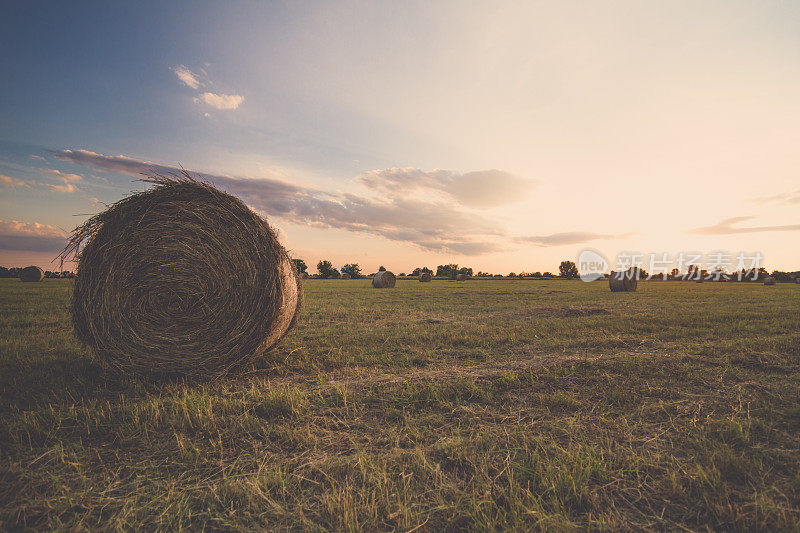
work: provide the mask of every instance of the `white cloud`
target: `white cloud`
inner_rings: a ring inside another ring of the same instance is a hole
[[[605,234],[593,232],[562,232],[548,235],[534,236],[526,236],[517,238],[516,242],[529,243],[546,247],[578,244],[596,240],[620,239],[630,237],[634,233],[614,234]]]
[[[238,108],[244,100],[244,96],[237,95],[217,94],[209,92],[205,92],[195,99],[195,102],[202,102],[215,108],[221,110],[234,110]]]
[[[190,70],[190,69],[183,65],[179,65],[172,68],[179,80],[187,86],[193,89],[199,89],[203,85],[198,78],[198,76]]]
[[[73,183],[83,180],[80,175],[69,173],[65,173],[55,169],[39,169],[43,172],[48,175],[54,176],[59,181],[63,183],[63,185],[57,184],[42,184],[46,187],[54,191],[66,193],[71,193],[77,190],[77,188]]]
[[[16,179],[6,175],[0,174],[0,184],[7,185],[11,187],[19,187],[30,188],[30,186],[27,182],[20,180]]]
[[[68,173],[64,173],[58,170],[54,169],[40,169],[46,173],[52,175],[64,183],[75,182],[82,180],[82,176],[75,174]]]
[[[368,187],[392,196],[408,196],[418,190],[430,190],[443,192],[464,206],[481,209],[493,208],[525,199],[535,185],[534,181],[517,177],[507,172],[494,169],[461,173],[439,169],[427,171],[412,167],[405,168],[393,168],[369,171],[360,175],[357,180]]]
[[[388,195],[380,198],[367,198],[354,194],[325,192],[274,179],[242,179],[218,174],[197,174],[198,178],[205,180],[240,197],[245,203],[257,211],[296,224],[319,228],[330,228],[376,235],[395,241],[410,243],[427,250],[472,256],[501,251],[504,247],[504,232],[497,222],[460,207],[457,203]],[[167,175],[181,173],[180,168],[152,163],[124,156],[109,156],[85,150],[60,150],[52,153],[57,159],[137,176],[155,173]]]
[[[786,192],[771,196],[757,198],[755,202],[762,203],[794,204],[800,204],[800,189],[798,189],[790,192]]]
[[[45,186],[55,191],[67,193],[71,193],[78,189],[71,183],[66,183],[62,185],[45,184]]]
[[[734,225],[743,222],[756,218],[752,216],[741,216],[724,219],[717,223],[711,226],[702,227],[691,230],[689,233],[708,235],[725,235],[781,231],[800,231],[800,224],[785,225],[733,227]]]
[[[13,251],[57,251],[62,249],[66,243],[66,236],[64,232],[55,226],[37,223],[29,223],[12,220],[0,220],[0,250]]]

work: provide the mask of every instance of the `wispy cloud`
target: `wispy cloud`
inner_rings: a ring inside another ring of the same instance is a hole
[[[724,219],[714,225],[697,228],[689,231],[689,233],[708,235],[723,235],[764,232],[785,231],[800,231],[800,224],[787,225],[734,227],[734,225],[756,218],[752,216],[743,216]]]
[[[439,169],[427,171],[411,167],[367,171],[356,179],[368,187],[390,196],[408,196],[420,190],[438,191],[448,195],[463,205],[480,209],[493,208],[521,200],[528,196],[535,184],[532,180],[524,179],[503,171],[494,169],[461,173]]]
[[[173,72],[175,73],[179,80],[187,86],[191,88],[196,90],[200,88],[203,84],[200,80],[197,74],[193,72],[187,67],[183,65],[179,65],[172,68]]]
[[[12,187],[19,187],[30,188],[30,185],[26,182],[22,180],[16,179],[6,175],[0,173],[0,185],[6,185]]]
[[[62,249],[66,243],[66,236],[63,231],[53,226],[37,223],[29,223],[12,220],[0,220],[0,250],[11,251],[27,251],[56,252]]]
[[[789,192],[786,192],[771,196],[756,198],[755,201],[759,203],[796,204],[800,204],[800,189]]]
[[[515,241],[523,243],[530,243],[546,247],[579,244],[596,240],[624,239],[631,236],[635,233],[611,234],[607,234],[591,232],[564,232],[547,235],[535,236],[525,236],[516,238]]]
[[[241,105],[244,100],[244,97],[239,95],[217,94],[209,92],[206,92],[195,98],[196,103],[202,102],[210,106],[220,110],[235,110]]]
[[[194,97],[194,102],[200,104],[204,104],[219,110],[236,110],[244,101],[244,97],[237,94],[226,94],[207,91],[200,93]],[[214,86],[208,78],[204,70],[201,69],[202,75],[198,74],[194,72],[184,65],[178,65],[171,68],[181,83],[192,89],[199,91],[201,87]],[[203,116],[210,116],[207,112]]]
[[[466,255],[480,255],[501,250],[503,246],[498,242],[505,233],[495,221],[482,217],[451,202],[422,200],[389,194],[381,198],[368,198],[353,194],[330,193],[273,179],[244,179],[218,174],[198,173],[199,177],[235,194],[256,210],[294,224],[366,233],[381,236],[394,241],[411,243],[427,250]],[[180,172],[180,168],[148,162],[125,156],[109,156],[85,150],[60,150],[52,153],[57,159],[139,177],[147,173],[174,174]]]
[[[77,190],[77,189],[73,184],[69,183],[65,183],[64,185],[48,184],[43,184],[48,188],[54,191],[67,193],[71,193]]]
[[[62,172],[56,169],[40,169],[45,173],[54,176],[58,179],[64,183],[75,182],[82,180],[82,176],[77,174],[67,173]]]
[[[56,184],[44,183],[43,185],[51,190],[64,193],[70,193],[75,192],[77,188],[74,183],[83,180],[81,175],[70,173],[65,173],[55,169],[40,169],[45,175],[52,176],[62,183],[60,184]]]

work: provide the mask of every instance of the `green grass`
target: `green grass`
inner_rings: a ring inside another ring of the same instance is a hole
[[[368,281],[306,281],[302,322],[272,355],[273,359],[216,383],[189,382],[156,376],[121,376],[105,370],[73,337],[67,307],[72,283],[64,279],[29,285],[2,279],[0,297],[0,529],[136,529],[449,530],[544,529],[797,530],[800,521],[800,285],[645,282],[637,293],[610,293],[605,283],[542,281],[399,282],[395,290],[372,290]]]

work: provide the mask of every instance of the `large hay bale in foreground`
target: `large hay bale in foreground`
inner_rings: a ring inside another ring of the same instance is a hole
[[[609,278],[609,287],[612,292],[631,292],[636,291],[638,283],[638,270],[633,267],[624,272],[619,272],[611,271]]]
[[[75,253],[79,259],[72,303],[72,320],[78,336],[100,358],[120,370],[153,371],[191,375],[218,376],[261,357],[276,344],[296,322],[301,302],[301,289],[295,267],[271,227],[240,200],[186,175],[170,177],[156,176],[146,179],[157,186],[124,199],[80,226],[73,233],[62,258]]]
[[[776,282],[774,278],[772,277],[766,277],[763,283],[764,285],[768,285],[771,286],[776,284]]]
[[[388,271],[380,271],[374,275],[372,282],[372,286],[375,288],[391,288],[395,287],[396,281],[396,277],[392,272]]]
[[[22,269],[19,273],[19,277],[20,281],[25,282],[40,282],[44,280],[45,276],[44,271],[40,267],[36,266],[29,266]]]
[[[467,276],[465,274],[461,273],[459,273],[458,275],[457,273],[455,280],[458,282],[462,282],[467,280]]]
[[[431,273],[427,272],[423,272],[419,274],[419,281],[422,282],[430,282],[432,281],[432,277]]]

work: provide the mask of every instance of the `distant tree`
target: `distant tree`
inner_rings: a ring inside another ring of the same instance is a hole
[[[510,272],[508,275],[509,278],[516,278],[516,274],[514,272]]]
[[[538,271],[537,271],[532,274],[532,276],[533,278],[538,279],[542,277],[542,273]]]
[[[543,278],[551,278],[555,276],[550,272],[548,270],[546,273],[545,271],[542,275]]]
[[[319,277],[325,279],[336,277],[340,276],[339,275],[338,271],[334,268],[331,262],[327,260],[320,260],[317,266],[317,269],[319,273]]]
[[[303,273],[307,273],[307,266],[303,259],[293,259],[297,272],[301,274]]]
[[[450,264],[446,265],[441,265],[437,266],[436,277],[446,277],[450,279],[455,279],[456,275],[458,274],[459,268],[457,264]]]
[[[406,274],[401,272],[401,273],[398,274],[398,277],[405,277],[406,275]]]
[[[676,279],[679,277],[680,273],[679,269],[677,268],[673,268],[669,276],[670,279]]]
[[[341,272],[344,273],[349,274],[352,279],[359,279],[363,277],[361,270],[358,264],[346,264],[341,268]]]
[[[423,273],[428,273],[432,275],[433,275],[433,271],[430,269],[426,267],[417,267],[412,271],[410,275],[413,276],[418,276]]]
[[[572,261],[565,260],[560,263],[559,268],[559,276],[565,279],[575,279],[579,277],[579,273],[576,264]]]
[[[466,275],[467,277],[471,277],[473,274],[473,269],[469,267],[463,267],[459,269],[458,269],[457,273]]]

